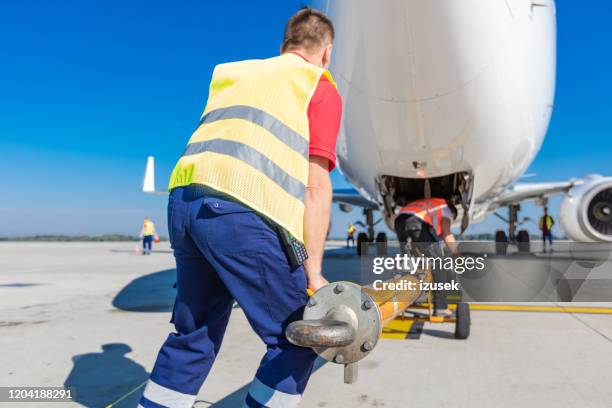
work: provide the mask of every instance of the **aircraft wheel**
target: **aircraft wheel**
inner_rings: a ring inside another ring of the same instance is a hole
[[[457,304],[456,314],[455,337],[457,339],[467,339],[470,334],[470,327],[471,323],[470,312],[469,304],[461,302]]]
[[[387,241],[388,241],[386,233],[382,232],[379,232],[376,237],[376,241],[377,255],[379,255],[383,256],[387,254]]]
[[[517,237],[518,251],[521,253],[529,253],[530,251],[530,239],[528,231],[524,230],[519,230]]]
[[[357,255],[360,256],[367,254],[367,245],[363,245],[361,244],[366,244],[369,242],[367,234],[363,232],[362,232],[358,234],[357,239]],[[366,249],[365,253],[361,250]]]
[[[497,230],[495,234],[495,247],[496,255],[505,256],[507,253],[508,244],[508,240],[507,236],[505,232],[501,230]]]

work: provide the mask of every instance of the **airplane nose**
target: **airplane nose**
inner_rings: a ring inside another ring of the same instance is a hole
[[[352,87],[372,97],[391,102],[416,102],[447,95],[460,89],[480,75],[493,61],[512,22],[512,17],[503,2],[487,2],[468,0],[460,2],[415,1],[355,2],[337,11],[344,14],[343,19],[354,22],[337,35],[335,48],[339,54],[333,57],[340,61],[353,61],[354,65],[332,66],[332,71],[348,81]]]

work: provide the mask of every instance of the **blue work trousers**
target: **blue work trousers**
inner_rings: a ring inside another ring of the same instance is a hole
[[[154,236],[150,235],[144,235],[142,241],[142,250],[143,254],[150,254],[152,249],[152,244]]]
[[[169,335],[160,350],[152,373],[140,403],[144,407],[191,407],[219,352],[234,300],[238,302],[253,329],[267,346],[245,402],[246,407],[297,407],[311,373],[316,355],[311,349],[294,346],[285,338],[284,331],[290,322],[301,318],[307,299],[307,283],[303,267],[291,268],[274,227],[252,210],[225,196],[200,186],[191,186],[173,189],[169,197],[168,212],[169,233],[177,268],[177,297],[172,319],[177,330]]]

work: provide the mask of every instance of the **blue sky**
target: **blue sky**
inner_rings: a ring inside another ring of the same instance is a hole
[[[159,225],[165,225],[165,198],[139,193],[146,155],[156,156],[158,188],[164,188],[171,170],[203,110],[212,67],[220,62],[277,55],[283,27],[288,17],[300,7],[302,1],[262,2],[243,1],[229,2],[182,1],[173,3],[157,1],[52,2],[24,1],[4,3],[0,19],[0,215],[0,237],[44,233],[68,234],[137,233],[143,216],[150,215]],[[612,174],[612,81],[612,57],[609,52],[612,27],[609,21],[612,5],[607,1],[558,2],[558,69],[555,107],[549,132],[539,155],[528,171],[538,175],[528,180],[559,180],[591,173]],[[359,211],[344,215],[334,208],[332,236],[342,235],[347,222],[359,219]],[[473,226],[470,232],[487,232],[503,226],[491,216],[485,223]],[[346,183],[338,172],[332,174],[335,187],[346,187]],[[536,215],[535,209],[528,205],[524,215]],[[553,199],[553,211],[559,202]]]

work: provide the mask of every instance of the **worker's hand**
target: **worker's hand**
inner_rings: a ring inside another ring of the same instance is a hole
[[[329,282],[321,275],[318,275],[314,276],[309,276],[307,277],[308,283],[308,289],[313,290],[311,291],[315,292],[320,288],[328,284]]]

